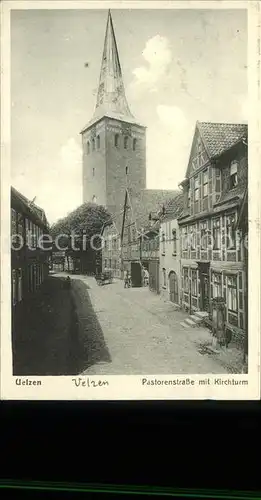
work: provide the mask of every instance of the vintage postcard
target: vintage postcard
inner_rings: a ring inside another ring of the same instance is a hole
[[[260,1],[105,2],[95,1],[3,1],[1,7],[2,32],[1,41],[2,76],[1,127],[1,400],[254,400],[260,398],[260,213],[261,204],[260,107]]]

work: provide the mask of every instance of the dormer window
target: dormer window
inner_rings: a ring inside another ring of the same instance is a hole
[[[124,138],[124,149],[127,149],[128,147],[128,138],[126,135]]]
[[[114,139],[114,145],[115,147],[119,147],[119,134],[115,134]]]
[[[238,162],[236,161],[232,161],[230,165],[230,189],[233,189],[237,186],[238,182]]]

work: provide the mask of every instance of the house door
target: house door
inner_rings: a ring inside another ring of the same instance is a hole
[[[132,262],[131,265],[131,276],[132,286],[135,287],[141,287],[142,285],[142,278],[141,267],[139,263],[136,263]]]
[[[210,297],[210,290],[209,269],[209,263],[198,263],[199,267],[200,288],[201,304],[201,310],[207,312],[209,312]]]
[[[179,303],[178,280],[176,273],[173,271],[171,271],[169,275],[169,287],[170,297],[170,301],[176,304],[178,304]]]

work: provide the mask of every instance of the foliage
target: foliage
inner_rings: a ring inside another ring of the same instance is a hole
[[[50,233],[54,241],[59,235],[59,243],[61,247],[69,244],[70,236],[74,235],[75,239],[75,242],[81,242],[84,234],[87,241],[89,241],[95,235],[100,234],[104,224],[110,221],[110,215],[105,207],[90,203],[85,203],[69,214],[66,217],[59,220],[51,226]]]

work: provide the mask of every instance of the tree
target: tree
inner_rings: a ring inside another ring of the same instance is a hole
[[[98,235],[100,235],[104,226],[111,221],[111,217],[105,207],[90,203],[85,203],[69,214],[66,217],[59,220],[51,226],[50,231],[54,244],[54,248],[66,251],[67,259],[69,263],[69,256],[73,260],[74,270],[76,266],[76,262],[80,262],[80,267],[82,271],[90,266],[94,267],[101,244],[101,240]],[[97,243],[95,249],[93,243]]]

